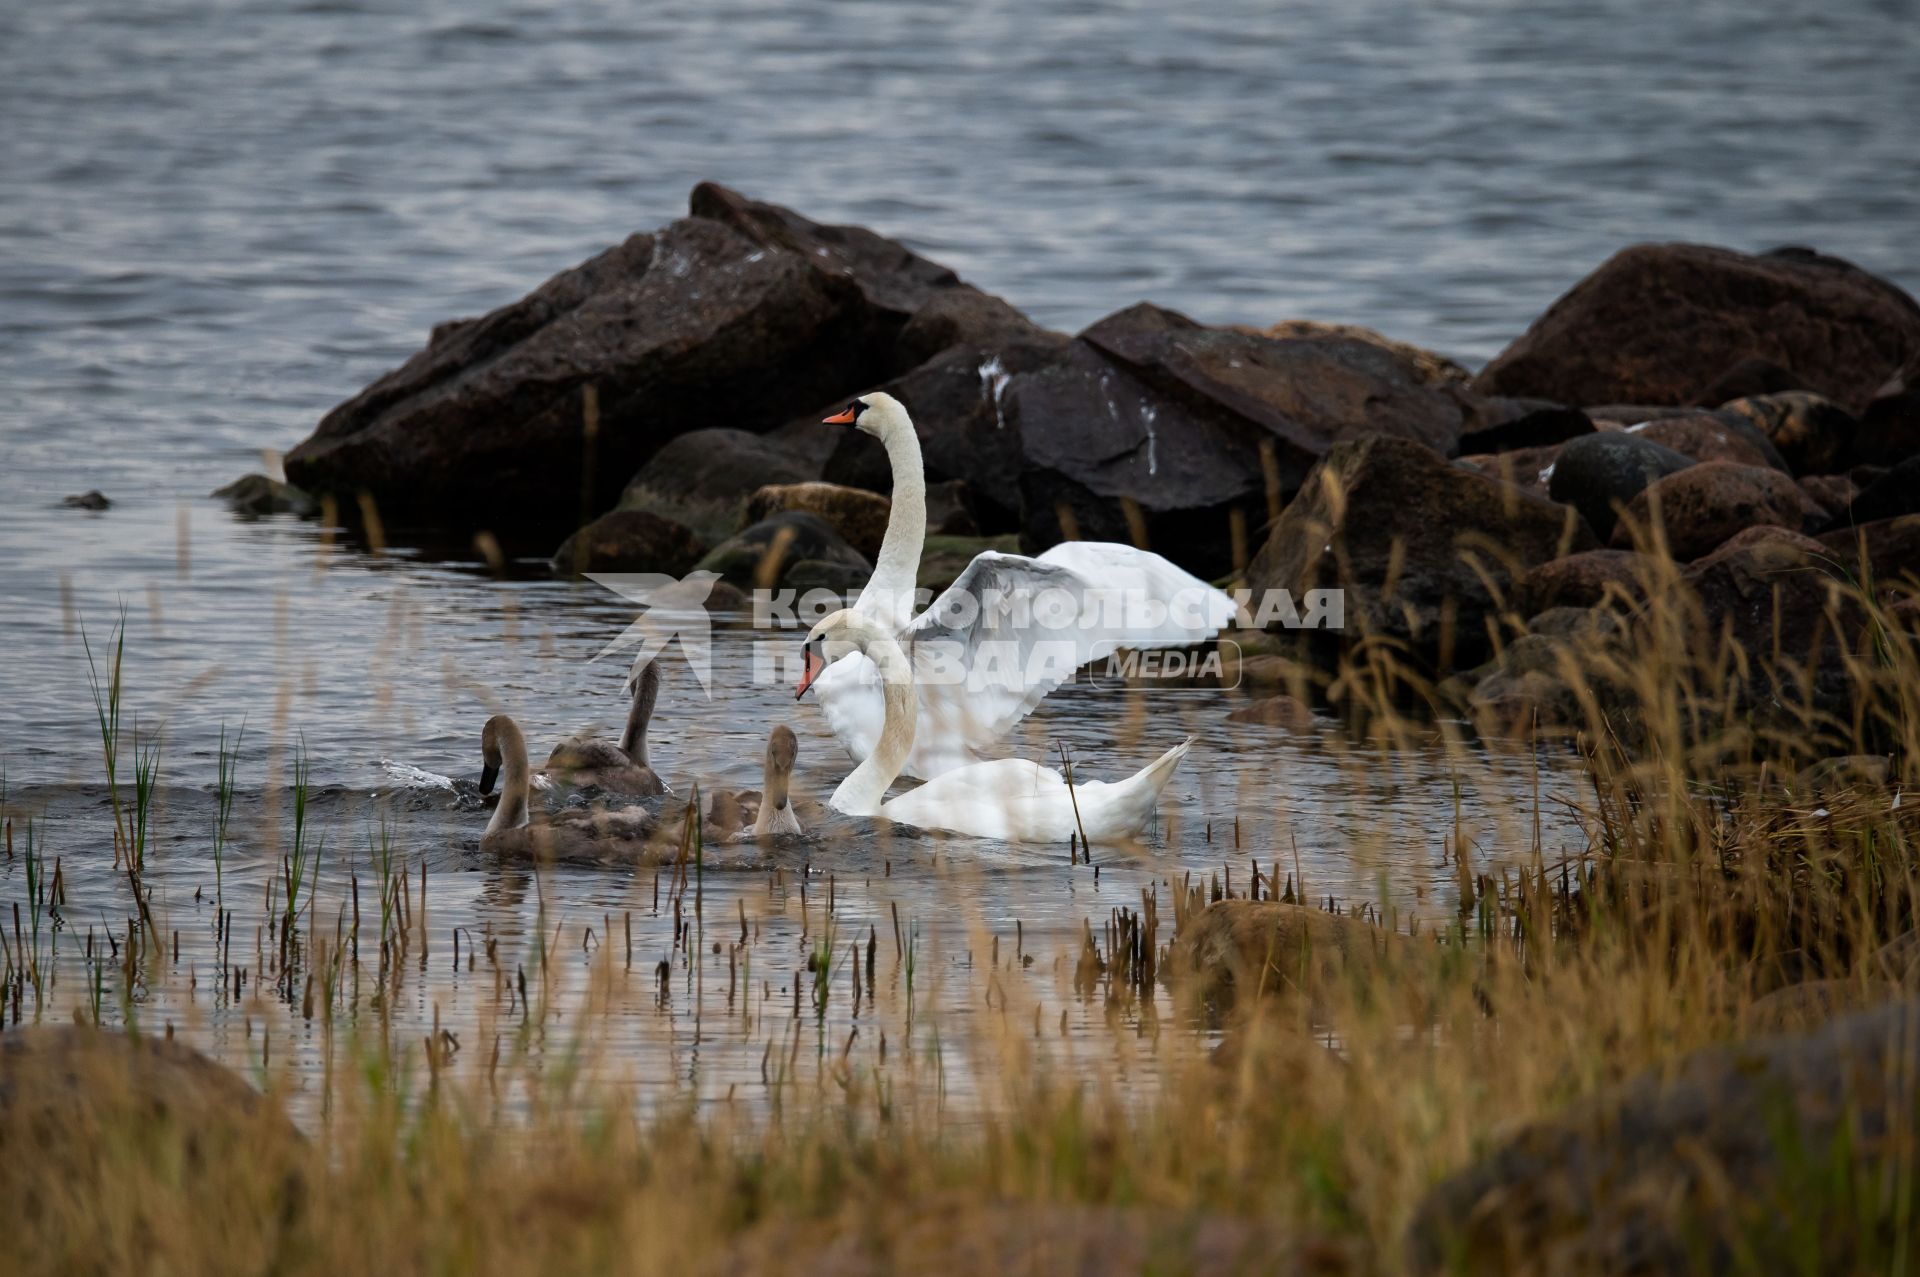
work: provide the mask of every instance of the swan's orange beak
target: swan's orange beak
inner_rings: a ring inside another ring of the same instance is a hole
[[[825,667],[825,662],[812,646],[805,648],[805,666],[802,677],[796,690],[795,699],[800,699],[812,685],[819,674]]]
[[[852,405],[845,409],[823,419],[823,424],[854,424],[856,420],[856,410]]]

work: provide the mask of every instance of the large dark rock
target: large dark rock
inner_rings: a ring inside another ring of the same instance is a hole
[[[1013,379],[1006,394],[1007,419],[1022,446],[1022,469],[1011,478],[1020,498],[1023,541],[1034,549],[1072,538],[1132,542],[1137,537],[1125,503],[1133,502],[1151,547],[1207,577],[1229,569],[1231,512],[1236,505],[1256,525],[1265,507],[1259,430],[1231,412],[1153,387],[1079,342],[1064,361]]]
[[[1826,513],[1813,504],[1789,475],[1769,467],[1711,460],[1659,479],[1635,495],[1611,537],[1615,548],[1626,549],[1650,540],[1657,520],[1667,552],[1682,563],[1701,557],[1745,529],[1767,525],[1797,531],[1815,531],[1826,519]]]
[[[1783,249],[1758,256],[1691,244],[1649,244],[1621,250],[1562,297],[1521,337],[1484,368],[1473,384],[1484,394],[1543,397],[1570,404],[1634,403],[1689,404],[1743,358],[1762,358],[1787,370],[1807,387],[1857,412],[1896,369],[1920,350],[1920,306],[1901,289],[1845,262],[1801,249]]]
[[[601,571],[631,572],[650,571],[681,577],[699,561],[706,548],[695,533],[678,523],[646,510],[619,509],[602,516],[572,534],[551,557],[551,568],[560,575]]]
[[[1920,1127],[1914,1099],[1920,1092],[1920,1004],[1898,1002],[1830,1021],[1811,1033],[1767,1037],[1698,1051],[1672,1069],[1655,1070],[1526,1128],[1473,1165],[1438,1184],[1415,1213],[1407,1254],[1413,1272],[1654,1274],[1736,1271],[1766,1273],[1881,1271],[1903,1240],[1898,1230],[1920,1204],[1907,1164]]]
[[[1271,499],[1297,488],[1307,472],[1337,441],[1380,435],[1417,441],[1450,453],[1468,417],[1461,391],[1443,373],[1380,338],[1288,327],[1284,337],[1204,326],[1174,312],[1144,303],[1107,317],[1080,334],[1066,360],[1012,379],[1007,395],[1008,418],[1017,425],[1028,467],[1020,476],[1024,538],[1038,546],[1068,536],[1135,541],[1143,529],[1150,545],[1205,576],[1228,570],[1235,518],[1257,528]]]
[[[600,509],[611,504],[622,483],[661,446],[680,434],[717,423],[760,434],[791,418],[797,404],[827,403],[895,376],[925,357],[925,346],[967,331],[998,332],[1011,322],[1004,311],[943,268],[868,230],[818,225],[796,214],[705,184],[692,195],[693,215],[652,234],[637,235],[482,319],[442,325],[424,350],[332,412],[286,459],[289,479],[313,491],[371,492],[383,511],[404,521],[567,524],[579,513],[583,486]],[[598,395],[597,424],[588,443],[586,393]],[[915,337],[902,338],[929,307]]]
[[[1574,506],[1600,537],[1610,537],[1617,519],[1617,509],[1626,505],[1651,482],[1695,464],[1690,457],[1629,432],[1608,430],[1576,438],[1562,447],[1553,464],[1548,486],[1551,499]]]
[[[1508,607],[1517,581],[1533,566],[1572,552],[1597,548],[1593,533],[1576,512],[1464,466],[1452,464],[1431,450],[1408,440],[1377,437],[1336,445],[1279,518],[1247,573],[1253,591],[1288,589],[1297,600],[1306,588],[1342,587],[1345,591],[1345,623],[1349,635],[1382,634],[1408,640],[1443,666],[1473,662],[1487,644],[1486,618]]]

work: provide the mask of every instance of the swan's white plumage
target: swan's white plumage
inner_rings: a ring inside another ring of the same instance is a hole
[[[1236,611],[1232,598],[1154,553],[1114,543],[1068,542],[1034,557],[988,552],[978,555],[952,586],[909,622],[915,577],[924,539],[925,486],[917,435],[904,409],[888,395],[865,395],[858,426],[879,437],[888,450],[895,484],[888,531],[873,577],[854,605],[856,611],[898,632],[911,651],[920,708],[915,743],[902,770],[907,776],[930,777],[983,760],[986,751],[1074,672],[1123,648],[1143,649],[1203,643],[1231,623]],[[830,729],[856,762],[866,760],[877,746],[886,713],[874,662],[856,652],[833,663],[812,684]],[[1071,624],[1053,627],[1027,618],[1056,614],[1071,616]]]
[[[1151,816],[1159,796],[1191,746],[1191,737],[1130,777],[1113,783],[1077,779],[1070,787],[1060,772],[1020,758],[979,761],[945,771],[897,798],[884,801],[884,794],[898,775],[923,719],[918,712],[913,664],[885,626],[851,609],[836,613],[816,625],[808,640],[852,641],[879,676],[885,717],[874,751],[837,787],[829,805],[850,815],[874,815],[913,826],[1014,842],[1061,843],[1080,835],[1093,844],[1110,844],[1132,838]]]

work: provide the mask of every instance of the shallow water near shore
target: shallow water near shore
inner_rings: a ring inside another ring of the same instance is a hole
[[[627,604],[596,587],[489,575],[340,548],[299,522],[280,520],[239,528],[286,585],[239,598],[217,574],[161,569],[167,588],[126,614],[122,801],[129,802],[133,723],[162,749],[146,873],[164,953],[159,967],[131,977],[104,956],[103,1018],[171,1026],[228,1063],[286,1070],[317,1088],[327,1039],[306,1012],[305,975],[275,988],[297,754],[311,767],[307,842],[322,847],[297,932],[340,950],[358,930],[360,973],[336,990],[336,1015],[389,1026],[395,1041],[418,1043],[438,1025],[472,1053],[517,1036],[530,1005],[557,1026],[600,1009],[595,1035],[652,1099],[747,1102],[763,1097],[779,1051],[814,1060],[941,1041],[943,1084],[963,1099],[975,1080],[961,1050],[969,1020],[1005,1005],[1009,985],[1066,1058],[1113,1027],[1105,991],[1073,988],[1084,928],[1106,954],[1112,912],[1156,898],[1166,941],[1174,886],[1186,876],[1245,895],[1256,867],[1325,906],[1378,911],[1389,926],[1445,928],[1457,896],[1443,844],[1455,829],[1485,846],[1529,847],[1536,815],[1548,859],[1581,851],[1572,771],[1551,751],[1377,750],[1328,720],[1308,733],[1225,722],[1244,694],[1217,688],[1130,688],[1108,680],[1079,681],[1054,694],[1009,743],[1010,750],[1049,760],[1064,741],[1082,776],[1116,778],[1188,734],[1198,740],[1138,850],[1097,849],[1094,867],[1070,863],[1070,850],[926,834],[826,812],[823,799],[849,765],[814,706],[755,673],[760,644],[794,645],[733,616],[715,626],[711,701],[675,649],[669,649],[650,749],[678,794],[655,805],[671,827],[691,789],[758,787],[768,726],[785,721],[801,740],[794,787],[809,836],[770,845],[710,844],[678,916],[689,928],[677,946],[672,869],[503,865],[477,848],[488,814],[476,791],[479,723],[499,709],[516,714],[536,748],[581,726],[618,731],[625,660],[588,661],[631,617]],[[14,855],[0,866],[0,899],[36,915],[26,871],[29,836],[44,887],[57,860],[64,899],[42,915],[46,1018],[90,1011],[88,949],[117,956],[137,918],[125,877],[113,864],[113,821],[89,686],[87,645],[104,675],[117,613],[84,613],[42,616],[12,673],[39,689],[40,715],[6,760]],[[409,939],[395,987],[380,994],[381,849],[405,883]],[[231,746],[243,723],[229,848],[216,871],[217,757],[223,727]],[[849,950],[872,938],[886,1012],[853,1006]],[[807,962],[830,932],[837,962],[825,1009],[817,1008]],[[324,640],[328,631],[380,635],[373,651],[351,654]],[[1130,1000],[1120,1014],[1140,1032],[1154,1031],[1164,1010]],[[902,1016],[907,946],[917,950],[914,1030]]]

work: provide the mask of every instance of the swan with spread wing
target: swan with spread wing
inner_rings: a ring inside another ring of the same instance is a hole
[[[1121,781],[1068,780],[1060,772],[1021,758],[1004,758],[972,762],[947,770],[892,800],[884,798],[912,751],[925,718],[918,711],[914,665],[889,627],[853,609],[841,609],[815,624],[805,642],[805,670],[796,695],[802,695],[847,645],[876,667],[883,709],[882,727],[874,748],[839,785],[828,802],[834,810],[857,816],[876,816],[901,824],[1017,843],[1066,843],[1078,836],[1092,846],[1124,843],[1133,838],[1151,817],[1159,797],[1193,744],[1190,737]]]
[[[911,659],[917,692],[917,729],[900,774],[926,779],[982,760],[987,749],[1080,668],[1120,650],[1183,646],[1206,641],[1232,622],[1236,608],[1232,598],[1150,551],[1104,542],[1065,542],[1036,557],[984,551],[918,618],[912,612],[926,525],[926,488],[917,430],[905,409],[893,396],[877,392],[861,396],[825,422],[852,426],[881,440],[892,471],[892,507],[874,573],[851,609],[900,637]],[[870,656],[855,650],[809,679],[834,735],[858,763],[868,758],[878,745],[886,718],[882,681]]]

